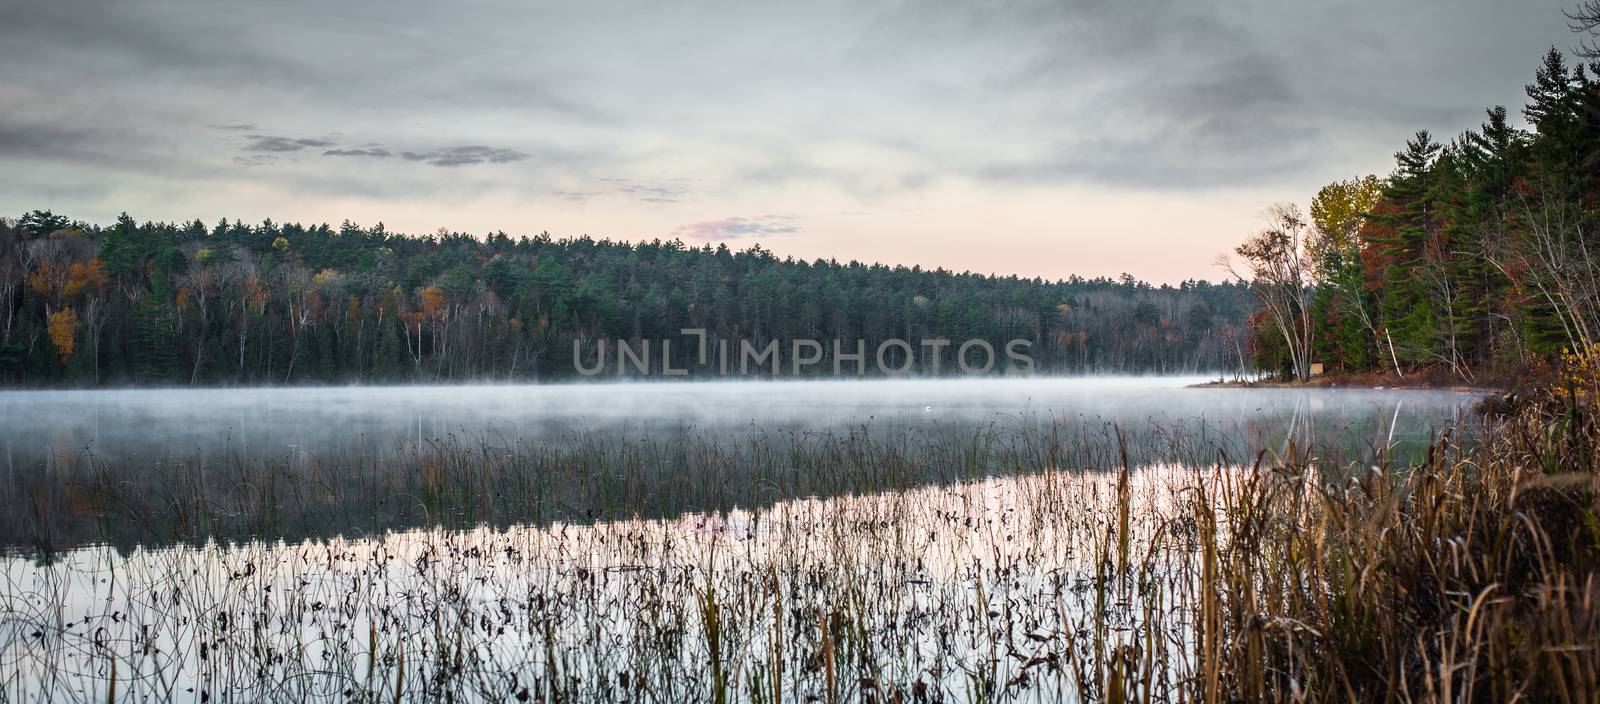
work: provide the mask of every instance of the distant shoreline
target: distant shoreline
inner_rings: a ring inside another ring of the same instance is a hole
[[[1274,379],[1251,381],[1213,381],[1194,385],[1189,388],[1270,388],[1315,389],[1418,390],[1432,390],[1490,394],[1503,393],[1515,386],[1515,379],[1499,377],[1482,379],[1477,382],[1463,382],[1460,378],[1423,371],[1403,378],[1381,374],[1337,374],[1318,376],[1304,382]]]

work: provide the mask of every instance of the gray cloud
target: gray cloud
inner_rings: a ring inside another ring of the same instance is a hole
[[[264,152],[293,152],[308,148],[320,148],[333,146],[333,142],[321,139],[301,138],[288,138],[256,134],[249,136],[250,141],[242,147],[245,151]]]
[[[603,198],[613,198],[629,202],[653,204],[670,204],[681,203],[688,199],[690,192],[683,179],[644,183],[621,177],[601,177],[593,180],[586,189],[558,189],[550,192],[551,197],[570,202],[583,202]]]
[[[488,163],[499,164],[521,161],[530,158],[527,154],[513,149],[489,147],[478,145],[443,148],[420,152],[405,151],[401,153],[402,158],[411,161],[422,162],[433,166],[448,167]]]
[[[360,157],[377,158],[388,158],[393,155],[389,150],[379,147],[367,147],[365,148],[343,148],[326,150],[321,155],[326,156]]]
[[[0,155],[70,160],[82,156],[81,146],[95,137],[94,131],[59,125],[15,122],[0,116]]]
[[[686,193],[686,189],[657,186],[647,186],[636,184],[627,184],[619,187],[618,191],[624,194],[636,197],[639,201],[658,203],[672,203],[679,202]]]
[[[793,224],[794,217],[787,215],[767,215],[756,217],[730,217],[721,219],[692,222],[679,227],[674,231],[674,235],[698,240],[725,240],[749,237],[796,234],[800,229]]]
[[[74,114],[53,114],[30,116],[27,106],[12,106],[18,109],[14,112],[0,112],[0,156],[16,159],[24,159],[59,167],[83,167],[98,172],[130,170],[151,170],[172,176],[195,177],[203,175],[206,170],[174,154],[171,144],[146,130],[130,126],[106,126],[82,121]],[[104,191],[103,184],[95,184],[96,188],[79,188],[92,184],[80,183],[41,184],[41,189],[53,192],[77,192]]]
[[[278,162],[279,158],[276,156],[265,154],[259,155],[247,155],[237,156],[233,158],[233,163],[238,166],[251,167],[269,166]]]
[[[455,167],[479,164],[504,164],[528,159],[530,155],[514,149],[469,145],[418,151],[402,151],[397,154],[401,159],[441,167]],[[250,135],[250,141],[241,148],[247,152],[287,153],[310,148],[322,148],[321,155],[327,157],[351,157],[385,159],[397,156],[395,152],[376,144],[350,147],[338,146],[336,142],[322,139],[276,137],[278,136]],[[235,158],[235,164],[254,166],[272,163],[272,158]]]
[[[691,198],[687,187],[660,175],[692,176],[694,201],[728,197],[727,212],[739,212],[753,198],[821,184],[866,202],[955,180],[990,186],[1088,184],[1135,191],[1302,187],[1309,181],[1389,168],[1390,154],[1418,127],[1444,135],[1477,125],[1488,105],[1518,102],[1545,45],[1573,45],[1560,12],[1571,0],[1420,0],[1399,11],[1383,0],[1344,0],[1301,7],[1261,0],[1006,0],[995,4],[942,0],[827,0],[801,5],[630,1],[573,7],[502,0],[368,3],[54,0],[9,3],[1,26],[0,154],[51,168],[30,170],[39,194],[116,190],[129,208],[160,207],[185,185],[211,185],[221,175],[262,188],[241,191],[416,199],[500,187],[575,202],[602,197],[663,213]],[[331,157],[385,159],[442,167],[506,164],[503,169],[397,169],[380,174]],[[30,207],[17,194],[3,193],[0,207]]]

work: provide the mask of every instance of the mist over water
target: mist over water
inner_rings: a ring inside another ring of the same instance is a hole
[[[298,541],[434,527],[451,528],[674,517],[690,513],[757,509],[787,500],[902,490],[1059,470],[1090,472],[1154,466],[1246,466],[1292,453],[1315,457],[1329,469],[1415,459],[1442,432],[1475,433],[1471,393],[1431,391],[1193,388],[1203,378],[1107,377],[572,384],[565,385],[0,392],[0,507],[0,549],[49,551],[104,542],[126,547],[217,539]]]
[[[382,459],[449,437],[487,438],[495,444],[540,443],[580,434],[620,439],[665,439],[686,434],[732,439],[763,433],[964,432],[989,426],[1012,430],[1058,423],[1128,428],[1203,423],[1239,437],[1253,449],[1271,448],[1289,437],[1382,442],[1416,440],[1460,423],[1475,396],[1453,391],[1192,388],[1202,377],[1096,377],[926,380],[608,383],[550,385],[418,386],[253,389],[29,391],[0,393],[0,461],[13,471],[87,456],[122,462],[360,452]]]

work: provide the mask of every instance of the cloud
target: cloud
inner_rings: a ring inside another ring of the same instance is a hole
[[[78,114],[47,112],[29,115],[26,106],[14,113],[0,112],[0,157],[35,160],[43,164],[94,169],[94,173],[106,174],[131,170],[159,173],[168,177],[204,177],[212,174],[209,170],[199,166],[158,135],[136,127],[121,125],[104,126],[80,120]],[[55,184],[54,189],[65,191],[83,191],[80,184]]]
[[[682,178],[666,178],[663,182],[641,183],[628,178],[614,177],[602,177],[595,179],[584,188],[569,188],[550,191],[552,197],[571,202],[586,202],[593,199],[608,197],[616,197],[622,200],[655,204],[683,203],[691,191],[688,187],[679,184],[689,180]]]
[[[731,217],[715,220],[707,220],[690,223],[677,228],[673,233],[677,236],[703,240],[727,240],[752,237],[793,234],[799,232],[799,228],[792,224],[794,217],[787,215],[767,215],[756,217]]]
[[[528,159],[530,155],[513,149],[488,147],[479,145],[450,147],[420,152],[405,151],[400,154],[404,159],[441,167],[453,167],[486,163],[502,164]]]
[[[259,155],[244,155],[233,157],[233,163],[240,166],[250,167],[267,166],[278,163],[279,157],[268,154],[263,154]]]
[[[456,4],[395,0],[376,12],[368,3],[50,0],[9,3],[0,30],[0,159],[27,160],[29,192],[115,192],[120,202],[65,202],[112,217],[121,209],[171,213],[174,193],[206,193],[218,210],[258,212],[281,202],[333,209],[360,195],[377,208],[425,210],[494,191],[546,194],[550,208],[525,217],[569,217],[562,227],[612,233],[671,228],[693,217],[674,205],[693,200],[701,213],[748,213],[747,206],[791,212],[836,196],[884,208],[949,187],[1012,195],[1024,188],[1100,187],[1121,193],[1259,191],[1263,203],[1295,196],[1319,179],[1390,168],[1389,155],[1418,127],[1448,135],[1479,124],[1484,106],[1518,102],[1544,47],[1572,43],[1559,12],[1572,0],[1425,0],[1401,13],[1376,0],[1344,0],[1305,7],[1219,0],[1006,0],[995,4],[942,0],[823,1],[795,5],[689,0],[625,8],[482,0]],[[723,237],[754,226],[752,218],[702,230]],[[413,168],[370,169],[364,159]],[[663,173],[693,177],[687,184],[658,177]],[[0,206],[22,199],[0,192]]]
[[[83,152],[75,146],[99,137],[94,131],[54,124],[46,124],[27,122],[15,122],[0,116],[0,155],[23,157],[65,159],[75,158]]]
[[[330,149],[323,152],[322,156],[360,157],[377,158],[388,158],[393,155],[389,150],[379,147],[366,147],[364,148],[346,148]]]
[[[643,202],[656,203],[679,203],[688,192],[688,189],[678,186],[659,184],[642,184],[625,178],[604,178],[599,180],[610,184],[615,192]]]
[[[255,134],[249,136],[250,142],[243,147],[244,151],[281,153],[298,151],[307,148],[317,148],[332,147],[334,143],[326,140],[306,138],[299,138],[295,139],[273,136]]]
[[[584,191],[562,190],[550,191],[551,196],[558,199],[571,202],[584,202],[591,198],[602,195],[601,191]]]
[[[288,153],[310,148],[322,148],[321,155],[327,157],[343,157],[385,159],[396,156],[395,152],[376,144],[369,143],[361,146],[341,146],[331,140],[306,138],[291,138],[256,134],[248,136],[251,141],[242,147],[245,152]],[[530,155],[514,149],[469,145],[418,151],[402,151],[397,155],[405,160],[441,167],[455,167],[479,164],[502,164],[528,159]],[[274,159],[249,157],[235,157],[234,162],[241,165],[257,166],[271,163]]]

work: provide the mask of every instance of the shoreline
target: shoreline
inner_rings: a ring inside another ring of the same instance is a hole
[[[1474,383],[1466,382],[1454,377],[1446,378],[1424,372],[1420,372],[1412,377],[1401,378],[1385,375],[1327,375],[1315,377],[1307,381],[1269,379],[1254,381],[1213,381],[1193,385],[1188,388],[1224,388],[1339,389],[1387,390],[1429,390],[1484,394],[1486,395],[1507,393],[1517,386],[1514,380],[1501,378]]]

